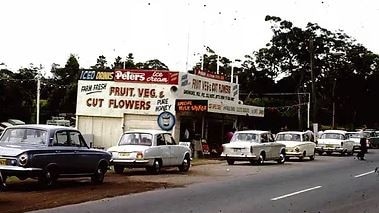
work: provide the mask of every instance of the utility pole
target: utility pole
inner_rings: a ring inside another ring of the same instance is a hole
[[[310,63],[311,84],[311,89],[313,100],[313,107],[312,112],[313,110],[312,116],[313,114],[312,119],[313,123],[317,123],[317,118],[316,120],[317,114],[317,102],[315,88],[314,70],[314,54],[313,39],[311,35],[309,42]]]
[[[39,124],[40,110],[40,90],[41,78],[41,74],[39,69],[38,72],[38,73],[36,77],[37,79],[37,92],[36,109],[36,124]]]

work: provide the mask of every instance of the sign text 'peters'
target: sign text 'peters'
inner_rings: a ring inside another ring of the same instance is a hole
[[[178,80],[179,74],[178,72],[160,71],[154,70],[155,71],[149,70],[115,70],[114,73],[114,81],[117,82],[143,83],[147,83],[168,84],[178,84]]]

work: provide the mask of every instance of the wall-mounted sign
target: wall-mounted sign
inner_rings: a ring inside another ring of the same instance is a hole
[[[175,112],[175,92],[171,92],[172,85],[157,84],[140,84],[136,83],[130,84],[122,82],[102,81],[82,81],[84,80],[78,82],[77,108],[76,114],[81,115],[106,116],[121,117],[124,113],[158,115],[162,112],[165,111]]]
[[[176,100],[175,109],[178,112],[183,112],[187,111],[192,112],[204,112],[208,111],[208,101],[206,100]]]
[[[161,84],[173,84],[177,85],[178,83],[179,73],[177,72],[164,71],[156,70],[137,70],[139,69],[132,70],[122,69],[120,70],[115,70],[114,73],[114,81],[119,82],[140,83]]]
[[[82,70],[80,73],[79,80],[84,80],[109,81],[113,81],[113,79],[114,71],[106,70],[108,71],[90,70]]]
[[[218,74],[210,72],[208,72],[204,70],[196,69],[195,72],[195,74],[201,76],[213,79],[219,80],[223,80],[223,81],[225,80],[225,76],[223,75]]]
[[[157,122],[159,127],[163,130],[169,131],[170,130],[174,127],[176,120],[175,121],[175,116],[171,113],[167,111],[161,112],[158,116]]]

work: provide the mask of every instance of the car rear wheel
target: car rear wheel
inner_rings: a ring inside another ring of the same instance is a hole
[[[256,162],[257,162],[258,165],[262,165],[264,162],[264,156],[261,154],[260,154]]]
[[[161,162],[157,159],[155,159],[153,163],[153,166],[149,167],[146,168],[148,172],[152,173],[153,174],[159,174],[161,170]]]
[[[285,154],[281,153],[279,156],[279,159],[277,161],[278,164],[283,164],[285,161]]]
[[[315,158],[315,151],[313,154],[309,156],[309,158],[312,162]]]
[[[101,163],[103,164],[100,164],[94,174],[91,178],[91,182],[95,184],[99,184],[103,183],[106,171],[107,171],[107,165],[105,163]]]
[[[184,158],[182,163],[179,167],[179,171],[184,172],[185,172],[189,171],[190,165],[190,159],[188,155],[186,155],[185,158]]]
[[[114,172],[117,174],[122,174],[124,170],[124,166],[116,165],[114,165],[113,168],[114,168]]]

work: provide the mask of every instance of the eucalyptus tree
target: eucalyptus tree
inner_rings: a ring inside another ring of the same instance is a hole
[[[77,59],[75,55],[71,54],[70,55],[64,67],[60,68],[55,66],[51,71],[53,75],[52,79],[49,80],[49,84],[54,85],[51,89],[50,95],[48,99],[48,104],[47,108],[50,110],[50,114],[55,116],[59,113],[75,113],[76,109],[77,88],[80,71],[79,64]]]
[[[279,91],[286,92],[311,92],[313,97],[312,101],[313,109],[313,122],[323,121],[333,125],[336,110],[339,114],[336,118],[341,124],[354,123],[356,115],[361,118],[366,117],[359,106],[353,103],[362,103],[365,96],[362,96],[367,88],[365,81],[372,75],[375,60],[377,56],[369,51],[350,37],[341,31],[336,32],[332,32],[313,23],[308,23],[305,29],[297,28],[290,22],[274,16],[266,16],[266,21],[272,22],[271,28],[273,32],[273,37],[265,48],[260,49],[255,55],[256,59],[256,70],[269,72],[273,78],[282,77],[277,83]]]
[[[152,59],[154,60],[149,60],[143,63],[142,62],[136,63],[136,68],[139,69],[156,70],[169,70],[168,66],[159,60],[157,59]]]
[[[90,67],[93,69],[102,70],[106,69],[110,69],[111,68],[107,66],[107,62],[108,64],[106,57],[104,55],[100,55],[100,57],[99,55],[96,61],[96,64]]]

